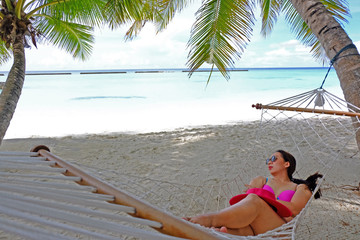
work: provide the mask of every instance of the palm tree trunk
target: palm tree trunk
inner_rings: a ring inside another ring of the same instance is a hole
[[[347,34],[341,26],[326,9],[320,0],[291,0],[293,5],[316,36],[319,41],[326,52],[327,56],[331,59],[341,50],[348,45],[353,43]],[[334,67],[340,82],[340,84],[344,94],[345,100],[355,105],[360,107],[360,55],[356,48],[349,48],[342,52],[334,63]],[[358,131],[356,138],[358,147],[360,151],[360,131]],[[356,128],[360,127],[360,125],[354,121]]]
[[[0,98],[0,145],[2,141],[9,126],[17,105],[18,101],[20,97],[25,77],[25,53],[24,46],[22,38],[17,37],[13,45],[13,53],[14,61],[11,69],[9,73],[4,87],[1,93]]]

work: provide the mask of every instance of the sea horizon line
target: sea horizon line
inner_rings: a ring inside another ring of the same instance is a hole
[[[83,74],[116,74],[137,73],[155,73],[178,72],[190,72],[191,70],[187,68],[148,68],[138,69],[134,68],[132,69],[100,69],[68,70],[32,70],[26,71],[25,75],[60,75]],[[227,70],[230,72],[240,71],[275,70],[307,70],[322,69],[326,69],[329,67],[265,67],[261,68],[231,68]],[[200,68],[193,72],[209,72],[213,69],[210,68]],[[7,75],[8,71],[0,71],[0,76],[4,76]],[[212,72],[219,72],[220,70],[214,68]]]

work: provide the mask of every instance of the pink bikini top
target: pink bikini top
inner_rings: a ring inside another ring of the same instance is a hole
[[[280,200],[290,202],[292,198],[295,193],[295,191],[291,190],[285,190],[283,191],[278,195],[277,200]],[[268,185],[265,184],[262,189],[272,192],[274,194],[275,194],[273,189]],[[267,178],[266,180],[268,180]]]

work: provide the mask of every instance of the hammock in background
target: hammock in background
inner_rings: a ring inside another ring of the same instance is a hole
[[[40,147],[34,150],[39,150],[40,157],[35,153],[28,153],[34,157],[8,156],[1,158],[0,183],[0,229],[11,234],[23,236],[30,239],[38,239],[45,235],[47,239],[77,239],[85,236],[97,239],[115,239],[121,237],[130,236],[141,239],[177,239],[151,230],[147,226],[168,234],[184,238],[199,239],[292,239],[310,239],[316,228],[329,228],[324,238],[339,239],[349,239],[354,238],[360,218],[359,214],[360,198],[332,181],[331,177],[337,174],[335,170],[345,166],[342,156],[352,154],[356,145],[355,136],[359,129],[360,109],[331,94],[322,88],[266,105],[256,105],[262,109],[262,115],[257,134],[257,139],[249,142],[250,149],[246,150],[246,159],[244,167],[235,179],[224,179],[223,182],[208,189],[200,184],[189,185],[155,180],[138,176],[119,176],[119,172],[101,169],[88,169],[96,175],[111,177],[116,175],[119,187],[125,191],[120,193],[112,187],[105,184],[78,170]],[[248,237],[235,236],[219,233],[184,221],[174,216],[189,216],[205,212],[218,210],[228,206],[228,199],[244,190],[244,186],[256,175],[267,175],[266,171],[258,167],[267,156],[278,149],[285,149],[296,157],[298,166],[294,178],[304,178],[317,171],[325,175],[320,181],[318,187],[322,186],[323,198],[315,201],[310,200],[302,212],[290,222],[278,228],[261,235]],[[338,218],[342,228],[325,225],[323,218],[330,215]],[[69,176],[61,178],[61,182],[49,183],[60,176],[54,177],[51,172],[62,173]],[[63,183],[66,179],[93,186],[87,187]],[[122,212],[148,219],[146,220],[126,217]],[[155,207],[161,197],[164,203],[164,195],[168,204]],[[192,193],[192,198],[183,199],[184,193]],[[45,182],[43,176],[31,173],[40,171],[47,177]],[[105,213],[97,214],[98,209],[106,208]],[[355,173],[348,172],[355,178],[359,176],[355,168]],[[55,165],[54,168],[39,166],[45,164]],[[117,202],[124,206],[117,206],[107,202]],[[150,181],[152,188],[145,187]],[[99,200],[104,203],[97,206]],[[94,190],[98,193],[88,193]],[[74,203],[75,194],[78,196]]]

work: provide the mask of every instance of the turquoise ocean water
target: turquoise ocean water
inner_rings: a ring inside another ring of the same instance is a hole
[[[226,81],[219,72],[214,72],[210,81],[207,86],[208,72],[195,72],[192,77],[188,79],[188,73],[181,70],[116,70],[99,73],[101,71],[63,71],[61,75],[55,75],[48,72],[44,75],[36,75],[40,72],[28,72],[22,94],[15,114],[5,138],[17,138],[37,136],[59,136],[89,133],[133,132],[147,132],[169,130],[185,127],[194,127],[202,125],[230,124],[236,122],[258,120],[261,112],[250,107],[255,103],[268,103],[317,88],[321,85],[328,68],[299,68],[297,69],[249,69],[245,71],[232,71],[230,80]],[[342,95],[335,70],[331,70],[324,86],[327,90],[341,97]],[[0,81],[5,81],[6,76],[0,76]]]

